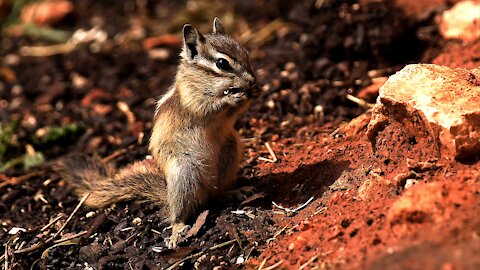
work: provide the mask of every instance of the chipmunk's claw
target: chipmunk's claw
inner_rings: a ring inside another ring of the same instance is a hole
[[[165,239],[165,243],[168,249],[173,249],[177,248],[179,242],[182,238],[190,230],[190,226],[183,223],[177,223],[172,225],[172,232],[171,236]]]

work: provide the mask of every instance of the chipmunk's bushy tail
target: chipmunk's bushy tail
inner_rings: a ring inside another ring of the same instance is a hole
[[[76,194],[80,197],[90,194],[84,204],[96,208],[103,208],[117,202],[135,199],[147,199],[157,203],[162,206],[166,206],[166,183],[163,175],[154,162],[150,160],[136,162],[114,173],[113,168],[105,163],[98,157],[92,157],[85,155],[71,155],[57,162],[54,168],[64,180],[74,188]]]

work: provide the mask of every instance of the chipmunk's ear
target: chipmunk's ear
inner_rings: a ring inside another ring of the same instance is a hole
[[[218,34],[225,35],[225,31],[223,26],[219,18],[215,17],[213,21],[213,33]]]
[[[187,59],[191,60],[192,59],[197,55],[198,55],[198,49],[201,44],[205,41],[205,37],[195,28],[189,24],[185,24],[183,28],[183,39],[184,43],[182,56]]]

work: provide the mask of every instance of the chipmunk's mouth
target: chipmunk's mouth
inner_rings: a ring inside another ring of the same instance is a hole
[[[245,93],[246,94],[248,98],[258,98],[260,94],[261,90],[261,88],[257,85],[256,84],[248,88],[230,87],[227,89],[223,91],[224,95],[233,95],[241,93]]]
[[[224,91],[225,96],[226,95],[231,94],[235,94],[239,93],[246,92],[244,88],[233,87],[229,87],[228,89]]]

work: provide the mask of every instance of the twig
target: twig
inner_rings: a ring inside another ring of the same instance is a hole
[[[213,250],[214,250],[225,246],[235,242],[238,240],[234,239],[232,240],[230,240],[226,242],[213,246],[208,249]]]
[[[293,230],[294,230],[301,224],[297,224],[291,228],[287,231],[287,234],[289,234],[293,232]]]
[[[62,232],[65,227],[73,217],[74,215],[85,201],[88,197],[90,195],[89,193],[84,196],[70,215],[67,219],[66,221],[63,225],[53,236],[49,238],[45,241],[36,243],[31,246],[26,248],[13,251],[14,254],[18,254],[27,253],[34,251],[41,248],[52,241]]]
[[[67,219],[66,221],[58,231],[54,234],[53,239],[54,239],[62,232],[65,227],[73,217],[75,214],[86,200],[89,197],[90,193],[87,193],[86,195],[82,197],[82,198],[76,207]]]
[[[51,226],[57,221],[65,215],[61,214],[59,215],[46,225],[39,230],[42,232],[46,230]]]
[[[319,257],[319,254],[315,255],[308,260],[308,261],[303,264],[297,269],[302,270],[305,268],[309,265]]]
[[[43,174],[39,172],[30,172],[32,173],[27,173],[27,174],[16,177],[11,177],[11,178],[3,174],[0,174],[0,180],[5,181],[1,183],[0,184],[0,188],[4,187],[5,186],[18,184],[32,177],[39,176]]]
[[[276,162],[271,159],[266,158],[262,157],[258,157],[259,160],[265,161],[273,163]]]
[[[190,259],[203,255],[204,253],[205,252],[201,251],[200,252],[190,255],[177,262],[173,264],[165,270],[171,270],[177,267],[182,263]],[[235,238],[234,240],[230,240],[226,242],[210,247],[209,250],[214,250],[225,246],[235,242],[236,241],[238,241]]]
[[[154,229],[151,229],[151,231],[159,235],[162,235],[161,232],[158,231]]]
[[[82,232],[66,237],[62,238],[58,240],[55,240],[54,243],[57,244],[65,242],[73,239],[81,237],[88,233],[88,231],[82,231]]]
[[[190,259],[200,256],[205,252],[202,251],[197,253],[196,253],[188,256],[177,262],[173,264],[165,270],[171,270],[177,267],[182,263]]]
[[[265,258],[261,263],[258,268],[257,270],[262,270],[263,266],[266,264],[267,258]]]
[[[265,145],[271,157],[271,159],[262,157],[258,157],[259,160],[275,163],[277,160],[278,162],[278,160],[275,153],[273,151],[268,142],[266,142]]]
[[[61,43],[63,44],[58,44],[46,46],[24,46],[20,48],[20,54],[23,56],[27,56],[42,57],[56,55],[61,54],[65,54],[69,53],[73,51],[77,48],[77,45],[72,43]]]
[[[334,137],[337,133],[338,135],[338,133],[340,130],[340,128],[336,128],[334,131],[329,134],[329,136]]]
[[[285,225],[285,226],[274,234],[273,237],[272,237],[268,239],[267,238],[267,242],[270,242],[276,239],[276,237],[280,235],[288,226],[289,225]]]
[[[8,259],[8,246],[6,243],[5,247],[5,251],[4,258],[5,262],[4,266],[5,270],[9,270]]]
[[[346,98],[353,102],[358,104],[360,106],[366,108],[370,108],[374,107],[374,104],[369,103],[362,99],[361,99],[347,93]]]
[[[312,195],[309,200],[298,207],[294,209],[287,208],[279,205],[276,203],[272,201],[272,203],[274,206],[287,212],[291,212],[294,213],[302,209],[308,205],[312,200],[313,202],[314,197]]]
[[[265,145],[272,158],[273,162],[276,162],[278,160],[275,153],[273,151],[268,142],[266,142]]]
[[[102,162],[106,163],[127,152],[127,149],[123,148],[124,149],[120,149],[116,151],[104,158],[102,158]]]
[[[29,247],[17,250],[14,250],[13,253],[16,254],[28,253],[36,250],[39,249],[52,240],[54,238],[50,238],[43,242],[36,243]]]
[[[130,125],[134,123],[136,120],[134,113],[131,110],[129,106],[126,102],[120,101],[118,102],[117,103],[117,108],[123,113],[124,113],[127,118],[127,120]]]
[[[274,269],[279,266],[285,261],[283,260],[282,260],[264,269],[266,270],[270,270]]]
[[[323,207],[318,210],[314,212],[314,215],[316,215],[327,210],[329,208],[325,207]]]
[[[255,218],[255,215],[251,213],[254,211],[237,210],[233,210],[235,211],[231,211],[231,213],[239,215],[245,215],[250,218],[253,219]]]

